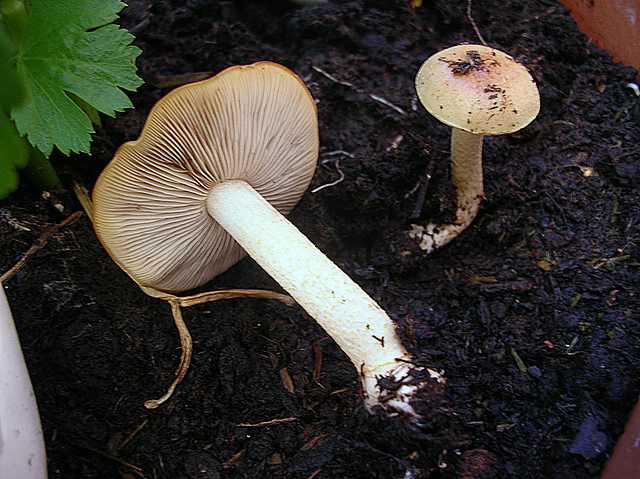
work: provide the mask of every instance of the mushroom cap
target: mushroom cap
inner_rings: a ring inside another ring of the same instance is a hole
[[[483,45],[458,45],[441,51],[427,59],[418,72],[416,79],[416,88],[419,99],[428,112],[447,125],[475,134],[494,135],[511,133],[520,129],[527,125],[537,116],[540,106],[539,92],[533,79],[525,67],[503,52]]]
[[[121,146],[98,180],[94,189],[94,226],[98,237],[115,262],[140,285],[163,291],[184,291],[204,284],[239,261],[247,253],[208,215],[206,201],[210,190],[220,182],[233,179],[246,181],[284,215],[296,205],[306,190],[315,171],[319,149],[317,114],[314,100],[302,80],[286,67],[270,62],[261,62],[250,65],[230,67],[212,78],[180,87],[162,98],[151,110],[139,138]]]

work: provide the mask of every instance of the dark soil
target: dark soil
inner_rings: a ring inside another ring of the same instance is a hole
[[[140,467],[147,479],[282,478],[597,478],[640,392],[640,151],[640,100],[624,87],[636,75],[587,42],[561,4],[548,0],[486,0],[474,3],[473,14],[485,39],[527,65],[539,84],[543,105],[537,121],[517,134],[485,140],[486,200],[474,225],[452,244],[426,258],[406,236],[410,224],[451,217],[452,194],[448,176],[448,130],[417,105],[412,81],[422,61],[438,50],[459,42],[478,42],[465,13],[466,1],[428,0],[414,13],[404,0],[336,1],[323,6],[300,8],[282,1],[132,1],[121,22],[134,30],[143,53],[138,64],[147,84],[132,96],[136,109],[106,121],[95,137],[93,157],[55,161],[66,181],[75,178],[90,186],[120,143],[136,137],[152,104],[170,89],[156,87],[177,74],[218,71],[230,65],[268,59],[288,65],[304,78],[318,102],[323,152],[345,150],[354,156],[339,158],[345,181],[315,193],[307,193],[290,219],[391,313],[419,363],[443,369],[448,379],[446,398],[423,431],[409,430],[401,422],[368,415],[362,406],[357,373],[343,353],[301,310],[260,300],[235,300],[193,307],[184,314],[196,342],[192,369],[172,400],[156,411],[145,411],[142,401],[160,396],[170,382],[179,356],[178,341],[167,304],[145,296],[102,250],[86,217],[61,232],[6,285],[40,406],[49,457],[50,478],[136,478],[124,462]],[[12,266],[46,228],[64,217],[26,186],[0,205],[0,272]],[[279,288],[248,258],[206,287]],[[318,166],[313,188],[339,178],[334,166]],[[245,428],[237,425],[290,417],[296,421],[271,427]],[[313,381],[314,351],[323,353],[319,383]],[[80,208],[69,193],[61,194],[67,214]],[[288,393],[280,374],[285,367],[295,390]],[[404,114],[370,97],[376,94],[402,109]],[[419,198],[428,171],[431,176],[423,205]],[[319,70],[353,86],[337,84]]]

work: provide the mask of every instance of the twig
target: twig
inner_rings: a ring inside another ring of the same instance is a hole
[[[351,391],[351,388],[342,388],[331,392],[328,396],[332,396],[344,393],[345,392]]]
[[[286,367],[280,369],[279,374],[280,374],[281,382],[286,391],[291,394],[295,394],[295,387],[292,379]]]
[[[377,102],[392,109],[398,113],[402,115],[406,115],[406,112],[401,108],[389,101],[382,97],[378,95],[369,93],[357,87],[353,84],[349,82],[344,81],[337,78],[333,75],[318,67],[312,65],[312,69],[324,76],[331,81],[335,83],[346,87],[354,90],[359,93],[366,94],[368,97]]]
[[[75,181],[73,183],[73,190],[85,213],[91,222],[93,223],[93,204],[88,191],[89,190]]]
[[[428,189],[431,178],[431,174],[427,174],[424,181],[421,186],[419,190],[415,205],[411,215],[410,219],[414,220],[420,217],[424,204],[426,198],[426,194]]]
[[[482,35],[472,15],[472,0],[467,0],[467,6],[466,13],[467,17],[471,24],[478,38],[483,45],[487,46],[487,44]]]
[[[324,76],[333,82],[349,88],[353,88],[356,89],[354,85],[348,82],[344,81],[338,79],[334,76],[320,68],[321,67],[312,66],[312,69]]]
[[[524,362],[519,355],[515,348],[511,347],[510,348],[510,352],[520,372],[525,373],[527,372],[527,368]]]
[[[416,219],[420,217],[424,204],[432,175],[433,165],[432,160],[427,167],[425,178],[421,185],[419,189],[414,208],[410,217],[411,220]]]
[[[118,445],[117,450],[119,451],[123,449],[133,441],[133,440],[147,424],[148,423],[148,419],[146,419],[139,425],[124,439],[120,445]]]
[[[404,199],[407,199],[415,193],[419,189],[422,184],[422,180],[420,179],[419,179],[414,186],[410,191],[404,194]]]
[[[229,459],[222,464],[224,469],[228,469],[233,467],[242,459],[246,452],[246,449],[243,449],[236,453]]]
[[[384,105],[394,110],[400,114],[402,115],[406,115],[406,113],[403,109],[392,103],[384,98],[374,94],[369,94],[369,97],[375,101]]]
[[[400,144],[403,140],[404,139],[404,135],[400,134],[395,137],[392,141],[390,145],[385,149],[386,154],[387,153],[396,149],[397,149]]]
[[[103,451],[94,448],[87,445],[81,444],[71,443],[75,446],[81,448],[99,455],[116,463],[131,470],[134,474],[143,479],[145,478],[143,470],[139,467],[129,463],[113,455]]]
[[[314,342],[313,345],[314,362],[313,375],[313,380],[317,383],[319,383],[321,374],[322,367],[323,355],[321,346],[318,342]]]
[[[294,417],[289,417],[287,418],[275,419],[267,421],[255,423],[243,423],[237,424],[237,427],[253,428],[274,426],[277,425],[286,424],[298,421],[298,418]]]
[[[83,213],[79,211],[77,211],[68,216],[65,220],[58,224],[52,226],[46,229],[37,240],[18,261],[13,267],[0,276],[0,283],[5,283],[9,280],[16,274],[21,271],[31,257],[33,256],[47,244],[50,238],[63,228],[74,223],[76,221],[81,217]]]
[[[4,221],[15,229],[20,231],[31,232],[31,229],[23,225],[14,218],[12,216],[9,211],[4,209],[0,209],[0,220]]]

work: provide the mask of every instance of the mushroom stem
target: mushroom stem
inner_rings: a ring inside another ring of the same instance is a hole
[[[237,180],[223,182],[213,187],[208,196],[207,207],[210,215],[237,241],[256,262],[280,284],[326,331],[347,355],[360,373],[366,397],[367,408],[377,405],[413,414],[409,401],[416,390],[417,386],[402,386],[394,391],[382,390],[378,384],[377,377],[392,377],[397,381],[407,382],[412,379],[410,375],[411,365],[406,363],[412,358],[400,341],[393,322],[377,303],[319,250],[291,223],[246,182]]]
[[[457,209],[455,222],[450,224],[439,224],[429,223],[423,230],[419,246],[423,250],[430,252],[447,244],[468,227],[477,215],[481,202],[484,197],[482,165],[482,149],[484,136],[468,132],[454,127],[451,136],[451,169],[452,181],[456,189],[457,199]]]

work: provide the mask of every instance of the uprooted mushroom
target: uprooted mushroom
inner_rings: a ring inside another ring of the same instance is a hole
[[[430,252],[447,244],[468,227],[476,216],[484,196],[482,165],[482,149],[484,136],[512,133],[525,127],[537,116],[541,105],[538,90],[533,79],[525,67],[503,52],[483,45],[458,45],[439,52],[427,59],[418,72],[416,79],[416,88],[419,99],[427,111],[439,120],[452,128],[451,141],[451,170],[452,182],[456,189],[456,212],[454,222],[449,224],[412,225],[409,236],[418,241],[420,249]]]
[[[420,386],[414,379],[416,368],[396,332],[394,324],[382,308],[283,216],[293,208],[307,189],[315,170],[319,149],[316,104],[302,81],[288,69],[274,63],[264,62],[229,68],[213,78],[179,88],[158,102],[152,111],[138,140],[123,145],[99,178],[94,191],[96,234],[115,261],[142,287],[156,296],[196,288],[231,267],[247,253],[263,268],[331,335],[361,374],[368,408],[379,405],[392,412],[415,413],[409,403]],[[427,370],[434,381],[443,379],[436,371]]]

